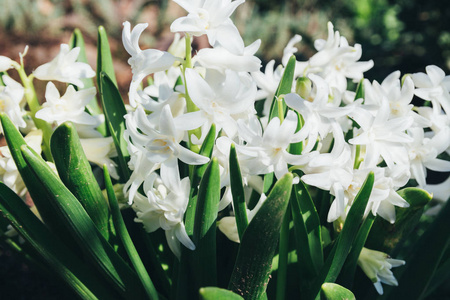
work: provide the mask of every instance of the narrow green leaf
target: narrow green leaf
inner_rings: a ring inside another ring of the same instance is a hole
[[[195,217],[193,240],[196,247],[193,253],[195,283],[197,287],[197,292],[200,287],[207,286],[214,286],[217,284],[216,239],[216,222],[218,211],[218,206],[220,199],[220,177],[219,166],[217,158],[213,158],[206,169],[200,184],[197,201],[197,205]]]
[[[271,269],[272,260],[277,246],[282,222],[288,205],[292,187],[293,175],[288,173],[277,182],[263,205],[249,224],[242,238],[235,266],[229,284],[229,289],[247,299],[262,299],[265,295]]]
[[[269,117],[269,121],[275,117],[279,117],[279,112],[277,100],[282,96],[291,92],[292,86],[294,80],[296,60],[294,55],[290,57],[290,58],[286,66],[282,77],[278,87],[275,94],[271,107]],[[283,113],[282,111],[283,117],[286,113],[286,105],[283,99],[282,101]]]
[[[212,152],[214,147],[216,134],[216,127],[213,123],[210,128],[200,149],[199,154],[203,156],[211,158]],[[191,196],[193,196],[194,191],[197,191],[198,186],[203,175],[205,171],[208,166],[208,163],[203,165],[195,165],[192,170],[191,179]]]
[[[209,164],[208,163],[203,165],[197,165],[193,166],[192,170],[191,179],[191,184],[190,197],[187,209],[185,215],[185,223],[186,231],[189,236],[192,236],[194,228],[196,206],[197,200],[197,194],[199,184],[202,177],[205,171]],[[216,133],[216,127],[213,123],[200,149],[199,154],[205,156],[211,158],[214,146]]]
[[[203,300],[242,300],[244,299],[240,296],[236,294],[231,291],[225,289],[214,287],[205,287],[200,289],[199,294],[200,292],[200,299]]]
[[[299,155],[302,153],[303,149],[303,142],[301,141],[302,142],[293,143],[289,145],[288,152],[292,154]],[[302,127],[304,123],[303,119],[299,113],[300,112],[294,111],[296,113],[297,117],[297,125],[296,132],[298,132]]]
[[[20,150],[21,146],[26,145],[25,141],[21,134],[5,113],[0,113],[0,117],[4,135],[8,145],[8,147],[20,174],[36,206],[36,207],[44,222],[54,233],[63,238],[67,244],[71,246],[75,246],[72,240],[64,237],[68,236],[67,230],[60,226],[61,220],[53,212],[53,208],[47,199],[46,192],[24,159]]]
[[[127,142],[124,138],[125,124],[124,116],[127,114],[123,100],[116,86],[107,73],[101,71],[99,81],[100,90],[103,110],[105,115],[107,127],[113,139],[118,155],[118,160],[120,180],[121,183],[125,183],[130,177],[130,171],[128,168],[129,154],[127,148]]]
[[[110,78],[112,83],[117,87],[117,82],[114,70],[112,57],[107,35],[104,27],[99,25],[98,32],[98,43],[97,47],[98,51],[97,56],[97,83],[100,88],[102,73],[105,73]]]
[[[198,297],[198,290],[201,286],[194,287],[192,276],[190,272],[190,268],[196,268],[194,254],[192,251],[184,247],[182,247],[181,259],[178,265],[178,276],[176,279],[176,299],[190,299]],[[190,176],[191,180],[191,187],[189,201],[184,218],[186,232],[193,240],[195,219],[197,207],[198,187],[201,180],[204,176],[205,172],[209,165],[210,164],[203,164],[205,165],[193,166]],[[211,158],[216,136],[216,127],[213,123],[200,149],[199,154]]]
[[[125,297],[142,297],[144,292],[142,288],[138,283],[137,276],[102,236],[80,203],[53,172],[48,165],[27,146],[21,146],[22,155],[30,166],[35,175],[37,182],[43,186],[47,193],[47,201],[50,202],[53,208],[53,213],[60,216],[63,221],[58,225],[64,227],[71,237],[77,244],[85,256],[111,284],[120,293]]]
[[[364,83],[364,78],[360,80],[357,86],[356,92],[355,95],[354,100],[361,99],[365,98],[364,97],[365,92],[364,90],[364,86],[363,81]]]
[[[129,234],[121,214],[109,173],[106,166],[103,167],[104,173],[105,185],[109,201],[111,208],[112,217],[114,225],[117,231],[117,233],[123,244],[130,260],[149,299],[159,299],[158,294],[156,290],[134,245]]]
[[[366,247],[394,255],[393,250],[399,249],[405,240],[414,230],[418,224],[424,210],[425,205],[428,204],[432,197],[429,193],[424,190],[417,188],[406,188],[399,191],[397,193],[411,205],[406,208],[396,208],[396,222],[392,224],[381,218],[376,218],[374,225],[368,238]]]
[[[234,143],[230,148],[229,164],[230,184],[232,193],[233,203],[234,210],[239,237],[241,239],[246,229],[248,224],[247,213],[247,209],[245,200],[244,189],[243,183],[236,151]]]
[[[263,188],[263,192],[264,194],[268,194],[272,188],[275,182],[275,176],[273,172],[269,173],[264,175]],[[253,207],[249,207],[249,209],[253,209]]]
[[[324,283],[321,288],[320,296],[320,300],[354,300],[356,299],[353,293],[349,290],[337,284],[331,283]]]
[[[315,206],[305,184],[301,181],[293,187],[294,191],[291,197],[291,206],[294,224],[294,230],[296,239],[297,251],[299,254],[299,267],[302,281],[307,281],[316,276],[323,265],[324,261],[322,245],[321,226],[319,216]]]
[[[0,182],[0,212],[43,259],[47,267],[51,268],[62,280],[66,282],[71,289],[83,299],[113,299],[119,296],[107,286],[105,281],[101,280],[96,272],[92,272],[89,267],[74,251],[74,249],[68,247],[56,236],[38,219],[18,196],[4,184]]]
[[[280,232],[279,249],[278,258],[278,262],[276,294],[276,300],[284,300],[286,296],[286,291],[288,271],[289,255],[289,230],[291,218],[291,214],[288,208],[285,214],[282,223]]]
[[[344,286],[351,289],[353,285],[354,279],[355,274],[357,266],[357,262],[361,252],[366,242],[368,236],[370,232],[375,219],[375,216],[371,213],[369,213],[359,230],[350,252],[339,276],[339,283]]]
[[[80,50],[77,60],[78,62],[89,63],[87,58],[84,39],[82,33],[77,27],[73,32],[70,39],[69,44],[71,49],[72,49],[79,46]],[[93,87],[95,86],[92,78],[81,78],[80,80],[82,81],[84,85],[84,89],[88,88]],[[95,99],[91,102],[97,110],[96,109],[97,114],[101,112],[99,107]],[[91,106],[91,103],[88,105]]]
[[[60,178],[64,184],[80,202],[94,223],[105,239],[109,240],[109,209],[108,204],[97,182],[84,152],[75,127],[72,123],[67,122],[60,125],[54,132],[50,142],[53,158]]]
[[[414,251],[410,256],[405,259],[406,263],[400,278],[397,278],[399,282],[399,286],[387,293],[385,299],[423,299],[426,295],[434,275],[438,268],[442,264],[441,260],[446,251],[450,248],[450,236],[449,232],[450,224],[450,201],[447,202],[438,215],[435,220],[428,228],[413,247]]]
[[[335,245],[332,250],[313,285],[311,291],[310,298],[314,299],[319,294],[321,285],[327,282],[335,282],[348,255],[363,219],[365,210],[374,184],[374,173],[370,172],[360,190],[355,198],[348,214],[342,230]]]

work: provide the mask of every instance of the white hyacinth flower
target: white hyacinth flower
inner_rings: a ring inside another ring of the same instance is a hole
[[[447,114],[450,114],[450,75],[446,76],[444,71],[440,68],[434,65],[426,66],[426,74],[421,72],[412,74],[412,78],[416,87],[415,94],[422,99],[431,101],[436,114],[440,113],[441,106]]]
[[[370,168],[376,166],[379,162],[381,156],[389,168],[393,168],[394,164],[408,165],[407,153],[404,145],[414,140],[404,132],[413,124],[414,120],[411,116],[401,117],[390,119],[390,109],[388,101],[383,100],[374,117],[368,110],[358,107],[350,113],[350,117],[361,126],[358,135],[348,141],[354,145],[365,145],[365,154],[363,163],[363,167]]]
[[[111,176],[115,179],[119,178],[116,168],[116,163],[109,157],[113,157],[117,155],[116,151],[112,137],[100,138],[96,138],[80,139],[81,144],[84,151],[88,160],[89,161],[96,164],[101,167],[105,164],[107,166]]]
[[[66,121],[70,121],[76,124],[91,125],[98,125],[97,119],[85,112],[85,107],[95,96],[96,92],[96,88],[94,87],[78,91],[77,92],[73,86],[68,86],[65,93],[62,97],[55,85],[51,81],[47,85],[45,94],[46,102],[42,105],[42,109],[35,114],[36,118],[44,120],[50,123],[56,122],[58,126]]]
[[[354,170],[352,182],[349,187],[345,190],[344,194],[346,198],[345,202],[351,205],[364,183],[370,171],[374,171],[374,184],[365,212],[366,217],[370,212],[374,215],[378,215],[392,224],[395,222],[396,217],[395,210],[395,206],[400,207],[409,207],[409,203],[396,193],[396,190],[406,184],[409,178],[409,173],[407,169],[400,167],[396,168],[390,173],[388,169],[376,167],[378,168],[366,169],[362,169]],[[341,217],[345,217],[346,210],[341,211]]]
[[[335,88],[342,93],[347,89],[347,78],[351,79],[355,82],[357,82],[363,78],[363,73],[372,68],[374,64],[372,60],[364,62],[358,62],[362,54],[362,49],[360,44],[355,44],[355,46],[349,46],[345,37],[340,36],[338,31],[334,31],[332,23],[328,22],[328,38],[326,41],[321,39],[315,41],[314,45],[318,52],[310,58],[307,72],[321,75],[327,82],[331,88]]]
[[[136,212],[137,217],[135,221],[143,224],[144,227],[147,232],[154,232],[161,227],[165,232],[168,244],[173,253],[180,259],[181,253],[180,242],[186,247],[191,250],[195,250],[195,245],[190,239],[186,232],[183,219],[189,201],[190,185],[189,177],[180,180],[178,176],[174,182],[172,178],[167,178],[162,173],[160,178],[156,173],[152,173],[146,180],[144,184],[144,188],[145,196],[138,193],[135,198],[133,208]]]
[[[229,138],[233,138],[237,133],[237,120],[241,118],[247,118],[248,115],[254,114],[254,101],[257,89],[255,84],[249,75],[228,70],[223,74],[212,70],[207,73],[204,80],[194,69],[186,69],[186,83],[188,92],[193,102],[201,110],[191,114],[190,122],[202,121],[207,131],[213,123],[217,126],[217,130],[223,129]]]
[[[4,72],[12,68],[13,60],[5,56],[1,56],[0,54],[0,72]]]
[[[27,190],[25,184],[22,179],[12,156],[8,147],[9,146],[0,147],[0,180],[11,189],[18,195],[22,197],[25,196]],[[42,134],[42,130],[33,130],[24,137],[25,142],[37,153],[41,153]]]
[[[147,23],[142,23],[135,26],[131,32],[131,26],[129,22],[124,22],[123,24],[122,39],[125,50],[132,56],[127,60],[132,69],[133,76],[129,91],[129,99],[131,107],[136,107],[138,99],[137,92],[142,80],[149,75],[157,72],[169,69],[175,63],[175,57],[171,54],[167,52],[154,49],[149,49],[141,50],[139,46],[139,39],[142,33],[148,25]]]
[[[201,49],[193,59],[193,61],[205,68],[214,69],[224,73],[227,69],[239,72],[254,72],[259,70],[261,66],[261,60],[254,55],[259,48],[262,40],[257,40],[245,48],[243,47],[237,51],[231,51],[225,47],[218,45],[213,48],[207,48]]]
[[[172,23],[170,28],[172,32],[185,32],[194,36],[207,35],[210,45],[214,46],[218,43],[232,52],[238,52],[245,48],[237,28],[232,22],[230,17],[237,7],[246,0],[239,0],[235,1],[227,0],[211,0],[199,1],[173,0],[189,13],[187,16],[178,18]]]
[[[18,127],[22,128],[26,127],[26,123],[22,117],[22,108],[21,110],[23,96],[25,91],[21,84],[17,82],[8,76],[4,75],[2,79],[6,86],[0,86],[0,111],[6,113],[13,123]]]
[[[171,180],[175,181],[179,178],[178,159],[189,165],[201,165],[208,162],[210,158],[197,154],[180,145],[186,130],[198,128],[193,125],[179,118],[174,119],[168,104],[161,110],[161,114],[158,124],[150,123],[142,107],[138,107],[135,112],[125,115],[127,129],[126,134],[130,139],[132,144],[136,147],[142,149],[147,160],[161,168],[160,173],[167,181]]]
[[[91,78],[95,76],[95,73],[89,65],[85,63],[76,61],[80,52],[80,48],[76,47],[72,49],[66,44],[61,44],[59,54],[50,62],[39,66],[33,73],[35,77],[41,80],[53,80],[73,84],[83,89],[84,85],[80,79],[85,78]]]
[[[311,152],[319,136],[322,140],[326,135],[332,131],[333,124],[337,123],[336,119],[344,116],[353,111],[353,106],[339,107],[339,103],[328,103],[329,96],[327,83],[320,77],[311,73],[309,77],[314,84],[313,86],[313,90],[309,99],[303,99],[298,94],[292,93],[286,95],[285,98],[286,104],[301,114],[305,122],[299,133],[302,139],[309,138],[303,153]]]
[[[446,150],[450,145],[450,127],[445,127],[431,138],[425,137],[425,131],[421,128],[414,128],[408,129],[409,135],[413,138],[413,142],[408,147],[408,153],[410,162],[412,177],[416,180],[420,187],[424,187],[426,183],[427,168],[439,172],[446,172],[450,171],[450,161],[437,158],[437,156]]]
[[[398,282],[394,276],[391,270],[394,267],[405,265],[405,261],[402,260],[392,259],[385,253],[378,251],[363,248],[358,259],[358,264],[364,272],[369,278],[373,283],[378,293],[381,295],[383,294],[383,288],[381,283],[388,284],[388,285],[397,286]]]

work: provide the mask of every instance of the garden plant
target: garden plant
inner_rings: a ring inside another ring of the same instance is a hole
[[[68,44],[62,44],[58,55],[29,74],[24,71],[28,47],[14,59],[0,55],[0,109],[1,131],[8,146],[0,147],[0,240],[34,265],[44,270],[80,299],[356,299],[427,299],[450,278],[450,188],[450,178],[439,184],[427,184],[427,169],[447,176],[450,169],[450,79],[439,66],[430,65],[421,73],[403,74],[396,70],[379,83],[365,78],[363,74],[374,66],[373,60],[361,61],[362,46],[352,45],[328,22],[328,33],[313,43],[317,52],[304,62],[296,57],[301,36],[296,34],[284,48],[281,63],[271,59],[264,67],[257,55],[260,39],[247,46],[230,17],[245,0],[173,0],[188,12],[170,25],[175,38],[167,51],[140,48],[139,39],[148,25],[123,23],[122,39],[132,73],[126,105],[118,89],[105,27],[98,27],[98,51],[96,72],[87,62],[82,32],[75,30]],[[211,47],[193,51],[192,41],[204,35]],[[34,80],[47,81],[44,96],[35,92]]]

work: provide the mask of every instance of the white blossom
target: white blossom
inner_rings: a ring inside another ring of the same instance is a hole
[[[23,115],[21,107],[25,104],[22,102],[24,95],[25,91],[21,84],[17,82],[5,74],[2,79],[6,86],[0,86],[0,111],[6,113],[13,123],[18,127],[25,128],[26,124],[22,116]]]
[[[1,56],[0,54],[0,72],[4,72],[13,67],[13,60],[5,56]]]
[[[392,259],[385,253],[378,251],[363,248],[358,259],[358,264],[373,283],[378,293],[381,295],[383,294],[383,288],[381,284],[382,283],[390,285],[397,286],[398,282],[394,276],[391,270],[392,268],[404,265],[405,261],[402,260]]]
[[[24,197],[27,191],[25,184],[22,179],[9,149],[8,146],[0,147],[0,181],[2,182],[12,190],[19,196]],[[41,153],[42,134],[42,130],[33,130],[24,137],[25,142],[37,153]]]
[[[315,41],[314,45],[318,52],[310,58],[307,72],[321,75],[327,82],[331,88],[337,88],[340,92],[344,92],[347,87],[347,78],[351,79],[355,82],[357,82],[363,78],[363,73],[373,67],[373,61],[361,62],[357,61],[361,58],[362,53],[361,44],[355,44],[355,46],[349,46],[345,37],[340,36],[339,32],[333,30],[333,26],[330,21],[328,24],[328,38],[326,41],[321,39]]]
[[[142,80],[149,75],[153,73],[169,69],[175,63],[175,57],[171,54],[167,52],[154,49],[149,49],[141,50],[139,46],[139,37],[148,25],[147,23],[142,23],[135,26],[131,32],[131,26],[129,22],[124,22],[123,24],[124,28],[122,34],[122,39],[125,49],[132,56],[127,60],[132,69],[133,76],[129,91],[129,100],[131,106],[136,107],[138,99],[137,95],[137,91]]]
[[[91,78],[95,76],[95,73],[88,64],[81,62],[77,62],[80,51],[80,47],[76,47],[72,49],[66,44],[61,44],[59,54],[50,62],[40,66],[33,72],[35,77],[41,80],[54,80],[73,84],[83,89],[84,85],[81,79],[86,78]]]
[[[426,67],[426,74],[421,72],[419,73],[412,74],[412,76],[414,83],[417,88],[415,94],[422,99],[431,101],[434,109],[438,114],[442,107],[447,114],[450,114],[450,76],[446,76],[443,70],[436,66],[431,65]]]
[[[172,24],[170,28],[172,32],[185,32],[194,36],[207,35],[210,45],[215,47],[217,43],[228,50],[235,53],[241,51],[244,47],[242,39],[236,27],[231,20],[230,16],[240,4],[244,3],[245,0],[238,0],[234,1],[228,0],[211,0],[199,1],[173,0],[181,6],[189,13],[187,16],[176,19]]]
[[[42,108],[36,113],[35,117],[51,123],[55,122],[59,125],[67,121],[70,121],[76,124],[91,125],[98,125],[97,119],[85,112],[85,106],[95,97],[96,91],[95,87],[77,91],[73,86],[69,85],[64,95],[62,97],[53,82],[48,82],[45,94],[46,101],[42,106]]]
[[[181,256],[180,242],[190,250],[194,250],[195,246],[188,236],[186,232],[183,219],[189,201],[190,183],[188,176],[180,181],[179,177],[175,180],[166,178],[162,173],[160,178],[156,173],[152,173],[145,182],[144,187],[145,196],[138,194],[134,201],[133,208],[136,212],[136,217],[135,221],[142,223],[147,232],[153,232],[160,228],[164,229],[169,247],[179,260]]]

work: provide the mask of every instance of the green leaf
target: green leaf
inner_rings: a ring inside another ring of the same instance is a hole
[[[217,158],[213,158],[206,169],[200,184],[197,200],[197,206],[195,216],[193,239],[196,249],[192,252],[194,264],[195,283],[198,288],[205,286],[215,286],[217,283],[216,248],[216,223],[218,211],[218,206],[220,199],[220,177],[219,166]]]
[[[242,300],[244,299],[240,296],[228,290],[216,287],[204,287],[199,290],[200,298],[202,300]]]
[[[353,244],[355,238],[357,234],[364,217],[364,213],[374,184],[374,173],[370,172],[360,190],[354,200],[346,219],[342,230],[335,245],[332,250],[312,287],[310,298],[314,298],[318,295],[322,284],[328,282],[334,282],[337,278]]]
[[[284,216],[281,227],[280,231],[279,246],[278,259],[277,274],[276,299],[285,299],[286,295],[287,278],[288,274],[289,254],[289,231],[290,227],[291,215],[289,209],[288,209]]]
[[[50,142],[53,158],[60,178],[64,184],[80,202],[102,235],[108,240],[110,235],[109,228],[109,211],[108,204],[101,191],[84,152],[75,127],[72,123],[66,122],[59,126],[54,132]]]
[[[196,165],[192,167],[191,182],[190,198],[187,209],[185,215],[185,223],[186,231],[189,236],[192,236],[194,228],[196,205],[197,201],[197,197],[198,187],[201,179],[205,171],[209,164],[207,163],[203,165]],[[199,154],[207,157],[211,158],[214,146],[216,133],[216,127],[213,123],[200,149]]]
[[[359,256],[364,246],[375,219],[375,216],[371,213],[369,213],[358,232],[357,236],[345,263],[339,276],[339,283],[346,287],[351,288],[353,284]]]
[[[282,77],[278,87],[275,94],[271,107],[269,115],[269,121],[275,117],[279,117],[278,101],[280,97],[291,92],[292,86],[294,80],[296,60],[294,55],[290,57],[290,58],[286,66]],[[283,99],[282,104],[283,112],[281,112],[284,117],[286,113],[286,105]]]
[[[127,142],[124,138],[124,133],[126,126],[124,116],[127,114],[123,100],[116,86],[107,73],[101,71],[100,76],[100,90],[103,110],[105,115],[107,127],[113,139],[118,155],[118,171],[121,183],[125,183],[130,177],[130,171],[128,168],[129,154],[127,148]]]
[[[303,143],[301,140],[300,142],[294,143],[292,143],[289,145],[288,152],[292,154],[299,155],[302,153],[303,149]],[[296,132],[298,132],[302,127],[304,123],[303,119],[299,113],[300,112],[294,111],[297,116],[297,125]]]
[[[125,297],[142,297],[144,292],[138,283],[136,275],[117,253],[113,249],[100,233],[82,206],[72,193],[68,190],[45,162],[40,157],[36,155],[32,149],[26,146],[21,147],[22,154],[34,173],[38,183],[43,186],[46,192],[47,200],[52,205],[54,214],[59,216],[63,220],[59,225],[65,229],[83,252],[85,256],[111,284],[115,289]]]
[[[322,245],[321,228],[320,220],[315,206],[305,184],[301,181],[293,187],[293,193],[291,196],[291,209],[293,217],[297,249],[297,253],[302,253],[299,256],[299,268],[301,281],[305,283],[315,277],[316,277],[323,265],[324,261]]]
[[[425,205],[428,204],[432,197],[429,193],[424,190],[417,188],[406,188],[399,191],[397,193],[411,205],[406,208],[396,208],[396,222],[392,224],[381,218],[376,218],[374,225],[368,238],[366,247],[393,255],[393,249],[399,249],[405,240],[414,230],[418,224],[424,210]]]
[[[442,262],[441,261],[445,253],[450,247],[450,236],[449,232],[450,224],[450,201],[447,201],[435,220],[428,228],[413,247],[414,250],[410,256],[405,259],[406,263],[401,276],[397,278],[399,282],[399,286],[387,293],[384,299],[424,299],[431,284],[431,281]]]
[[[365,90],[364,91],[364,86],[363,81],[364,83],[364,78],[360,80],[357,86],[357,87],[354,99],[355,100],[359,99],[364,98]]]
[[[20,198],[4,184],[0,182],[0,212],[41,257],[45,262],[46,266],[52,269],[61,279],[65,281],[72,290],[83,299],[114,299],[119,296],[105,284],[107,283],[99,277],[97,272],[92,272],[86,262],[81,259],[74,250],[66,245],[55,235],[37,218]]]
[[[123,244],[130,260],[149,299],[159,299],[158,294],[133,243],[127,229],[121,214],[109,173],[106,166],[103,167],[104,173],[105,185],[111,209],[113,222],[116,229],[117,233]]]
[[[182,246],[181,253],[181,259],[178,266],[178,276],[176,279],[176,299],[191,299],[198,296],[198,289],[202,286],[196,286],[194,289],[193,279],[190,272],[190,268],[196,268],[194,256],[196,255],[190,250]],[[201,180],[204,176],[205,172],[209,165],[208,163],[203,165],[190,166],[192,171],[190,175],[191,181],[191,187],[189,201],[184,218],[186,232],[193,240],[196,213],[197,207],[198,187]],[[199,154],[211,158],[216,136],[216,127],[213,123],[200,149]]]
[[[234,210],[239,237],[241,239],[246,229],[248,224],[247,213],[247,209],[245,200],[244,189],[243,183],[236,151],[234,143],[232,144],[230,150],[229,163],[230,185],[232,194]]]
[[[107,35],[104,27],[99,25],[98,30],[98,43],[97,47],[98,51],[97,56],[97,83],[100,88],[102,73],[105,73],[110,78],[112,83],[117,87],[117,82],[114,70],[112,57]]]
[[[45,224],[55,233],[61,237],[67,237],[63,238],[68,245],[73,246],[75,245],[71,239],[67,238],[68,234],[64,227],[59,226],[61,221],[58,217],[54,215],[52,206],[47,199],[46,192],[23,157],[20,149],[20,147],[27,144],[21,134],[5,113],[0,113],[0,119],[7,144],[19,172],[33,200],[35,205]]]
[[[262,299],[265,295],[266,288],[268,284],[272,261],[278,242],[282,222],[288,205],[292,187],[293,175],[287,172],[275,185],[268,197],[247,227],[240,244],[238,255],[229,285],[229,289],[247,299]]]
[[[337,284],[331,283],[324,283],[321,288],[320,295],[320,299],[323,300],[354,300],[356,299],[353,293],[349,290]]]
[[[203,156],[211,158],[215,142],[216,132],[216,127],[213,123],[210,128],[200,149],[199,154]],[[191,177],[191,197],[195,195],[195,191],[197,191],[200,181],[205,171],[208,166],[208,162],[207,164],[193,166]]]

